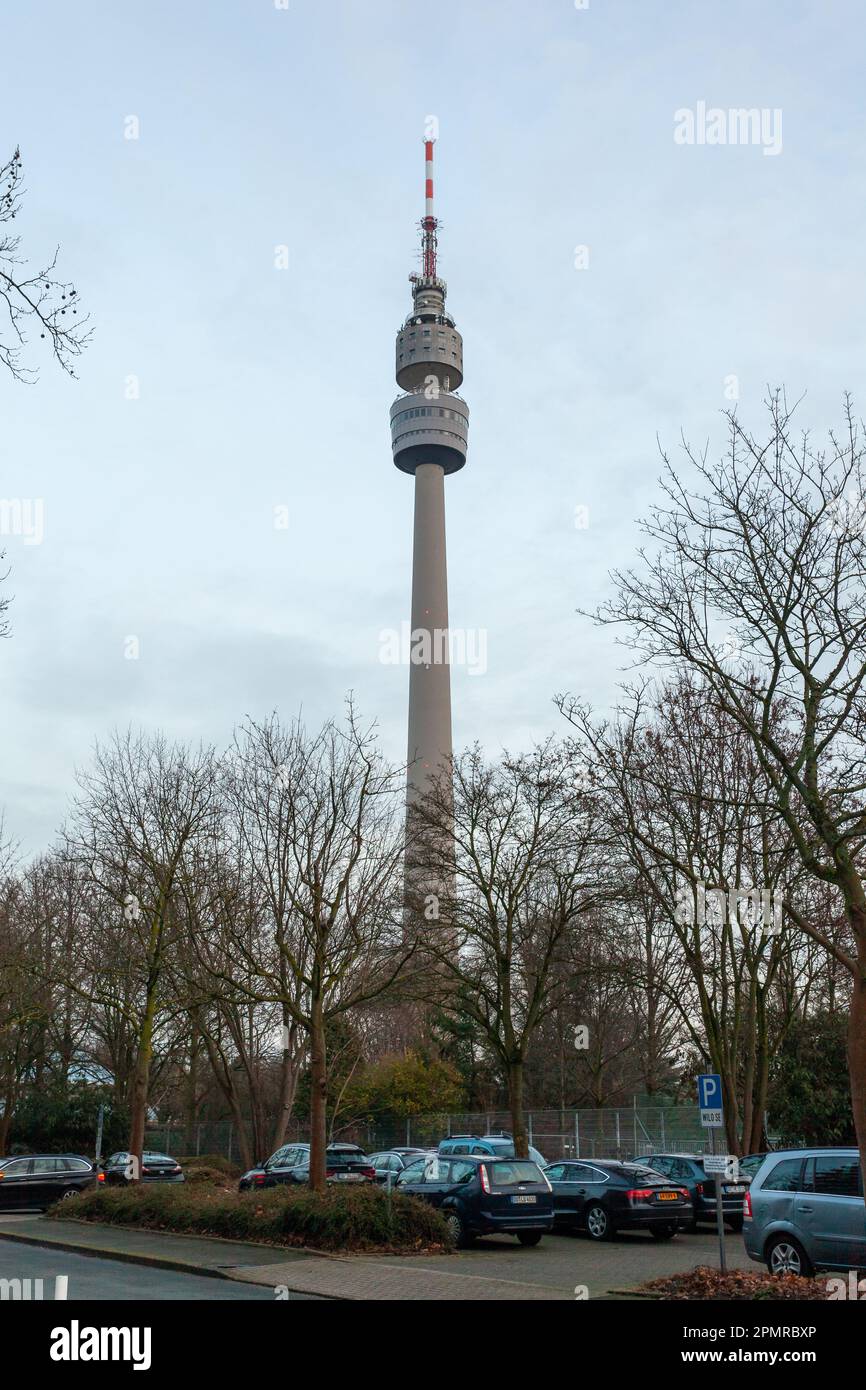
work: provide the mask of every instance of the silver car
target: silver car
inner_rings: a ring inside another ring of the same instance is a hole
[[[858,1150],[852,1148],[786,1149],[766,1155],[745,1196],[743,1235],[747,1254],[756,1261],[765,1262],[770,1273],[791,1273],[810,1277],[818,1268],[841,1269],[866,1268],[866,1209]]]

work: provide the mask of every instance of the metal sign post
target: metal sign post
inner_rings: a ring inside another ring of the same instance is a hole
[[[698,1099],[702,1126],[710,1129],[711,1149],[711,1158],[716,1156],[715,1131],[723,1126],[722,1091],[721,1078],[719,1074],[703,1074],[698,1077]],[[720,1270],[726,1274],[726,1258],[724,1240],[724,1223],[722,1201],[722,1180],[727,1164],[727,1155],[725,1160],[722,1164],[720,1173],[714,1163],[705,1163],[705,1171],[708,1175],[714,1171],[716,1202],[716,1216],[719,1247]]]
[[[104,1123],[104,1112],[105,1108],[104,1104],[100,1104],[98,1111],[97,1132],[96,1136],[95,1159],[96,1163],[99,1164],[102,1154],[103,1127]]]

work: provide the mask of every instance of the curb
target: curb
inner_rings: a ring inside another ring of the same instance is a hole
[[[229,1282],[248,1283],[249,1281],[235,1279],[224,1267],[203,1265],[168,1256],[154,1255],[141,1252],[122,1251],[90,1245],[79,1245],[67,1240],[1,1231],[0,1238],[43,1248],[54,1249],[87,1257],[116,1260],[125,1263],[136,1264],[205,1277],[215,1277]],[[343,1301],[339,1295],[316,1295],[317,1298],[330,1301]],[[292,1289],[291,1283],[284,1283],[290,1292],[307,1293],[304,1289]],[[272,1250],[276,1247],[262,1245],[262,1249]],[[308,1251],[304,1253],[319,1255],[317,1251]]]

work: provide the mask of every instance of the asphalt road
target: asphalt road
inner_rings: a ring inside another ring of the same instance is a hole
[[[0,1279],[42,1279],[45,1300],[53,1299],[55,1275],[64,1274],[68,1277],[67,1300],[108,1300],[139,1301],[156,1300],[227,1301],[250,1300],[275,1302],[274,1289],[225,1279],[194,1275],[113,1260],[102,1259],[28,1245],[0,1238]],[[306,1296],[300,1294],[292,1294],[292,1302]]]

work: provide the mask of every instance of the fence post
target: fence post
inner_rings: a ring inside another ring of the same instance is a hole
[[[664,1111],[663,1107],[660,1111],[661,1135],[661,1144],[662,1150],[666,1150],[667,1146],[665,1136],[665,1120]]]
[[[620,1112],[617,1108],[615,1112],[616,1136],[617,1156],[619,1156],[621,1145],[620,1116]]]
[[[532,1114],[530,1113],[528,1117],[528,1142],[530,1146],[533,1144],[533,1125]]]
[[[579,1111],[575,1109],[574,1116],[575,1146],[575,1157],[580,1158],[580,1144],[579,1121]]]
[[[406,1146],[411,1148],[411,1120],[409,1116],[406,1117]]]
[[[232,1158],[232,1148],[233,1126],[233,1122],[229,1120],[228,1141],[228,1150],[227,1157],[231,1163]]]

